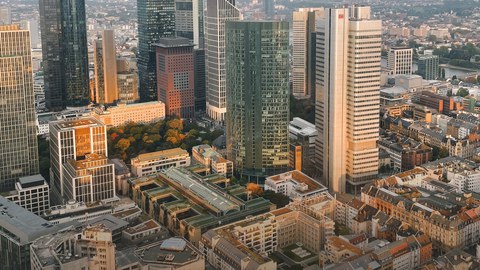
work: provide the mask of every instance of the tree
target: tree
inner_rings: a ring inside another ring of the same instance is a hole
[[[427,37],[427,41],[434,43],[437,41],[437,37],[434,35],[430,35]]]
[[[115,146],[115,148],[119,149],[123,152],[125,152],[130,146],[130,140],[122,138],[122,139],[119,140]]]
[[[281,208],[284,207],[290,203],[290,201],[289,197],[284,195],[280,193],[276,193],[270,190],[267,190],[263,192],[262,197],[269,200],[269,201],[277,206],[277,208]]]
[[[440,149],[439,156],[440,158],[444,158],[449,156],[449,152],[447,148],[443,147]]]
[[[167,122],[167,126],[170,130],[171,129],[183,130],[183,124],[181,119],[176,118],[174,119],[173,119]]]
[[[456,95],[458,96],[465,97],[469,95],[469,93],[468,89],[461,87],[460,87],[457,92]]]
[[[246,188],[247,190],[247,191],[251,192],[252,195],[257,196],[261,196],[263,192],[263,191],[261,186],[255,183],[249,182],[251,183],[248,183]]]

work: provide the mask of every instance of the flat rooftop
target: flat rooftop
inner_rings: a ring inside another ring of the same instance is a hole
[[[305,190],[297,190],[299,189],[295,190],[300,193],[306,193],[318,190],[328,190],[328,188],[313,179],[300,171],[296,170],[291,171],[280,174],[274,175],[266,178],[267,180],[271,180],[275,182],[289,181],[293,181],[299,183],[307,185],[309,187]]]
[[[200,252],[191,244],[183,238],[170,238],[163,241],[157,242],[147,246],[144,246],[135,250],[135,254],[139,259],[145,263],[161,264],[176,265],[183,265],[200,259]]]
[[[185,173],[178,168],[171,167],[162,173],[168,179],[175,182],[183,187],[184,189],[193,193],[214,207],[224,212],[231,210],[240,210],[239,205],[223,196],[221,193],[215,190],[208,187],[204,184],[192,178],[189,174]]]
[[[83,127],[100,126],[105,126],[100,121],[92,117],[88,117],[86,118],[82,118],[71,120],[62,120],[54,122],[53,121],[53,125],[56,125],[62,129],[77,128]]]
[[[135,162],[144,162],[159,159],[166,159],[182,155],[189,155],[187,151],[183,149],[179,148],[172,148],[174,149],[162,150],[164,151],[159,151],[148,153],[141,154],[137,156],[138,157],[132,159],[132,163]]]
[[[16,204],[0,196],[0,227],[8,231],[15,236],[17,241],[23,245],[31,242],[41,236],[50,233],[60,230],[62,227],[68,225],[53,225],[46,220],[38,216]]]

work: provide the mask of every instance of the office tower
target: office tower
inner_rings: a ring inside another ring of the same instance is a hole
[[[315,124],[319,134],[316,141],[316,165],[322,178],[328,185],[330,191],[342,193],[346,191],[357,192],[362,185],[368,183],[378,175],[378,149],[376,144],[379,134],[379,95],[381,56],[381,21],[370,19],[370,8],[353,6],[350,10],[346,8],[326,9],[324,17],[319,23],[319,30],[317,34],[317,61],[316,78],[317,86],[316,115]]]
[[[436,80],[439,76],[439,57],[436,55],[424,55],[419,57],[418,62],[418,74],[422,76],[424,78],[422,79],[431,80]]]
[[[37,215],[41,215],[46,211],[50,209],[50,204],[49,187],[43,176],[36,174],[38,175],[27,176],[19,178],[15,185],[15,190],[10,192],[5,198],[11,201],[33,213]]]
[[[24,30],[28,30],[30,31],[31,45],[32,48],[40,48],[41,44],[39,34],[39,28],[38,21],[34,19],[30,19],[32,20],[22,20],[20,23],[20,28]]]
[[[285,171],[289,164],[289,143],[288,136],[289,114],[289,29],[288,22],[259,21],[226,22],[226,55],[227,99],[226,126],[227,148],[228,159],[234,161],[234,167],[240,175],[257,182],[261,181],[267,176]]]
[[[320,16],[323,12],[323,8],[314,9],[312,8],[300,8],[299,10],[293,12],[293,24],[292,26],[293,30],[292,53],[292,79],[293,85],[292,94],[298,98],[302,98],[311,96],[314,85],[315,74],[312,71],[315,61],[314,57],[315,41],[312,36],[315,31],[315,21],[316,15]]]
[[[10,7],[7,7],[3,6],[5,7],[0,7],[0,25],[9,25],[12,23],[11,16],[11,11]]]
[[[94,59],[95,81],[95,102],[99,104],[110,104],[115,102],[118,98],[117,74],[116,57],[116,49],[113,30],[103,30],[101,39],[96,39],[94,47]]]
[[[107,200],[114,197],[114,170],[113,165],[107,158],[106,126],[98,120],[91,117],[83,118],[67,119],[56,121],[50,123],[50,158],[51,162],[50,175],[50,184],[52,192],[52,200],[59,205],[71,199],[78,201],[89,202],[93,202],[103,200]]]
[[[389,49],[388,56],[387,67],[392,71],[392,75],[406,74],[408,75],[412,74],[413,54],[413,49],[404,47],[397,47]]]
[[[239,10],[235,5],[235,0],[207,0],[207,9],[205,19],[205,53],[206,87],[206,104],[207,116],[222,124],[225,119],[226,106],[226,87],[225,64],[225,21],[237,21],[242,17]]]
[[[195,110],[194,106],[195,101],[194,88],[194,60],[193,43],[187,38],[176,37],[174,38],[161,38],[157,44],[156,56],[157,60],[158,100],[165,103],[166,116],[177,116],[183,118],[193,118]]]
[[[77,1],[70,0],[62,1],[54,1],[40,0],[40,25],[42,36],[42,47],[45,85],[46,105],[49,110],[60,110],[67,106],[84,106],[89,104],[89,78],[86,25],[85,4],[83,0]]]
[[[263,4],[264,11],[266,19],[267,18],[269,18],[274,15],[274,0],[262,0]]]
[[[196,49],[204,47],[204,13],[203,0],[175,0],[175,32],[176,36],[190,39],[194,44]]]
[[[139,47],[138,65],[139,85],[139,93],[141,101],[150,101],[157,100],[156,58],[156,50],[154,44],[158,42],[159,38],[174,36],[175,32],[175,9],[174,0],[137,0],[138,11],[138,25]]]
[[[194,75],[195,109],[196,112],[204,113],[206,110],[206,82],[205,59],[205,49],[194,49]]]
[[[0,126],[0,191],[14,190],[15,181],[20,177],[27,176],[39,173],[38,152],[37,145],[35,107],[33,85],[31,52],[29,30],[20,30],[19,25],[1,25],[0,30]]]
[[[138,75],[130,60],[122,58],[118,58],[116,62],[117,68],[117,79],[118,95],[118,99],[127,103],[133,103],[139,99],[138,90]]]

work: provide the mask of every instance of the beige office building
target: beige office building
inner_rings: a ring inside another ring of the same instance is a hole
[[[96,108],[93,116],[99,120],[103,123],[108,126],[118,126],[125,125],[130,122],[147,124],[159,121],[165,118],[165,104],[160,101],[153,101],[149,102],[128,104],[124,102],[119,102],[116,106],[112,106],[107,108]]]
[[[410,75],[414,72],[412,71],[413,59],[413,48],[400,47],[398,48],[390,48],[388,55],[388,60],[387,65],[388,69],[392,71],[392,75],[396,75],[403,74]]]
[[[319,135],[316,141],[316,166],[322,179],[332,192],[358,192],[361,186],[369,182],[377,176],[378,170],[378,149],[376,144],[379,134],[379,97],[381,59],[381,21],[370,19],[370,8],[353,6],[349,9],[345,8],[326,9],[324,18],[319,21],[319,30],[317,34],[316,73],[316,125]]]
[[[312,74],[312,63],[313,65],[312,57],[313,49],[312,44],[314,41],[312,35],[315,30],[315,21],[316,17],[322,15],[325,10],[322,8],[301,8],[293,12],[293,21],[292,26],[293,30],[292,63],[292,76],[293,88],[292,92],[295,97],[300,98],[309,97],[311,94],[311,90],[315,74]]]
[[[30,42],[30,35],[28,30],[20,30],[18,25],[0,25],[0,32],[0,143],[0,192],[14,190],[16,180],[21,177],[37,174],[39,171],[37,139],[36,136],[36,128],[35,105],[32,74],[32,66]]]
[[[127,103],[131,103],[135,102],[139,100],[138,87],[138,76],[136,68],[131,59],[120,58],[116,60],[117,66],[117,79],[118,95],[118,99]]]
[[[103,30],[101,39],[96,39],[94,46],[94,59],[95,81],[95,102],[101,104],[110,104],[115,102],[118,98],[117,75],[116,50],[114,38],[114,30]]]

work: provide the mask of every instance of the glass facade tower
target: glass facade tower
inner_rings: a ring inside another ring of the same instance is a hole
[[[18,25],[6,25],[0,27],[0,139],[0,191],[6,191],[13,190],[16,180],[20,177],[38,174],[39,170],[38,165],[38,154],[36,132],[34,98],[30,41],[29,30],[20,30]]]
[[[60,110],[67,106],[83,106],[89,104],[89,81],[88,58],[86,23],[85,4],[84,0],[67,0],[63,1],[55,0],[40,0],[40,21],[42,36],[42,49],[43,57],[46,103],[47,108],[54,110]]]
[[[174,36],[175,34],[175,4],[174,0],[137,0],[138,12],[138,24],[139,46],[138,66],[139,80],[139,93],[141,101],[146,101],[157,100],[156,60],[156,49],[154,45],[160,38]]]
[[[234,167],[240,175],[246,177],[251,181],[262,181],[266,176],[276,174],[286,170],[289,162],[288,158],[289,152],[288,136],[289,114],[289,29],[288,22],[255,21],[231,21],[226,23],[226,61],[227,93],[226,131],[227,137],[227,157],[234,162]]]

